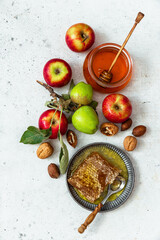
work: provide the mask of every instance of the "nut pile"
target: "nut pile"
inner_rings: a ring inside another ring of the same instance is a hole
[[[37,157],[41,159],[45,159],[49,157],[53,154],[54,150],[54,149],[49,142],[45,142],[41,144],[40,145],[37,150]],[[56,164],[52,163],[48,166],[48,173],[51,178],[58,178],[60,176],[60,172],[59,168]],[[77,141],[78,142],[77,136],[74,131],[70,130],[68,130],[66,136],[68,142],[74,149],[77,145]]]
[[[137,144],[137,140],[136,137],[139,137],[144,135],[147,129],[144,125],[138,125],[133,129],[132,134],[134,136],[129,136],[125,137],[124,142],[123,140],[124,149],[127,151],[132,151],[136,148]],[[117,134],[119,130],[118,126],[113,123],[109,122],[106,122],[101,124],[100,129],[101,133],[107,136],[113,136]],[[125,131],[129,129],[132,125],[132,119],[130,118],[123,122],[122,121],[121,127],[121,131]]]
[[[53,154],[54,150],[54,149],[49,142],[45,142],[41,144],[40,145],[38,148],[36,154],[37,152],[37,157],[41,159],[45,159],[49,157]],[[48,166],[48,174],[49,174],[51,178],[58,178],[60,174],[60,171],[57,165],[52,163]]]
[[[132,133],[134,136],[135,137],[131,136],[128,136],[125,138],[123,143],[125,150],[129,151],[133,151],[136,147],[137,145],[137,141],[136,137],[139,137],[144,135],[146,131],[147,128],[143,125],[139,125],[137,126],[133,129]]]

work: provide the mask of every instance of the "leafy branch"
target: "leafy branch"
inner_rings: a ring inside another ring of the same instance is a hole
[[[74,111],[75,112],[81,105],[77,104],[72,101],[70,97],[70,93],[72,89],[75,85],[72,79],[68,93],[69,94],[64,94],[60,95],[55,92],[54,89],[45,83],[41,82],[37,80],[37,84],[38,83],[50,92],[50,96],[52,97],[51,101],[47,101],[45,105],[51,108],[55,109],[55,111],[53,115],[51,120],[50,127],[47,129],[42,129],[44,130],[38,129],[39,128],[33,126],[29,126],[25,132],[23,134],[20,141],[21,142],[25,144],[35,144],[40,143],[48,139],[52,134],[52,124],[56,113],[59,109],[61,111],[60,116],[59,123],[58,136],[61,146],[59,157],[60,166],[60,170],[61,174],[65,173],[67,169],[69,158],[68,150],[67,147],[63,141],[62,136],[60,132],[60,128],[61,122],[62,112],[64,111],[68,113],[71,112],[71,114],[68,118],[68,122],[71,122],[71,118]],[[96,109],[98,103],[96,101],[92,101],[89,105],[93,108]]]
[[[38,83],[50,92],[50,96],[54,99],[51,99],[51,101],[47,101],[44,105],[50,108],[56,109],[58,108],[59,110],[61,105],[64,112],[65,111],[67,113],[74,112],[82,105],[73,102],[70,97],[70,93],[72,89],[75,85],[73,80],[71,81],[69,90],[67,94],[64,94],[60,95],[54,91],[54,89],[47,84],[39,81],[37,79],[37,83]],[[94,108],[96,111],[97,104],[99,104],[95,101],[93,101],[88,105]]]
[[[67,113],[76,111],[80,106],[80,105],[73,102],[72,101],[70,97],[70,92],[73,87],[74,87],[74,83],[73,80],[71,81],[70,88],[68,94],[64,94],[60,95],[55,92],[54,89],[45,83],[41,82],[37,80],[37,84],[38,83],[50,92],[50,96],[54,97],[53,98],[51,101],[47,101],[45,104],[47,107],[56,109],[61,107],[62,105],[63,111],[67,112]]]

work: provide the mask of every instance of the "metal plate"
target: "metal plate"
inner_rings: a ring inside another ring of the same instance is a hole
[[[124,190],[121,195],[114,200],[115,201],[106,202],[106,204],[102,207],[101,211],[110,211],[115,209],[121,206],[129,197],[133,189],[134,185],[135,178],[134,169],[130,159],[129,158],[123,151],[115,146],[108,143],[103,143],[99,142],[101,143],[95,143],[87,145],[76,152],[71,159],[68,167],[67,176],[67,180],[70,176],[71,178],[72,171],[72,167],[76,160],[76,157],[80,155],[83,151],[86,151],[86,149],[97,146],[102,146],[110,149],[117,153],[121,158],[125,164],[128,172],[128,180]],[[90,210],[94,210],[96,206],[95,204],[91,203],[88,202],[79,197],[79,196],[73,187],[67,181],[68,189],[75,201],[83,207]]]

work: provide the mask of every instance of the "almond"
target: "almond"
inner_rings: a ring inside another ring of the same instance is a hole
[[[141,125],[137,126],[133,129],[132,134],[137,137],[139,137],[145,134],[146,130],[146,127],[144,125]]]
[[[124,140],[124,142],[123,142],[125,150],[129,151],[133,151],[136,147],[137,143],[137,139],[135,137],[131,136],[127,136]]]
[[[130,128],[132,124],[132,121],[129,117],[129,119],[122,123],[121,127],[121,131],[124,131]]]

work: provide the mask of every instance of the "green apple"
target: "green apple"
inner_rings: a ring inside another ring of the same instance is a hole
[[[76,110],[72,117],[72,123],[73,125],[78,131],[83,132],[89,134],[93,134],[97,131],[98,127],[99,121],[98,117],[95,111],[92,107],[88,106],[83,106]]]
[[[91,103],[93,94],[93,90],[91,85],[89,84],[87,84],[83,82],[80,82],[76,85],[75,85],[71,91],[70,96],[72,101],[78,104],[87,105],[90,103]]]

